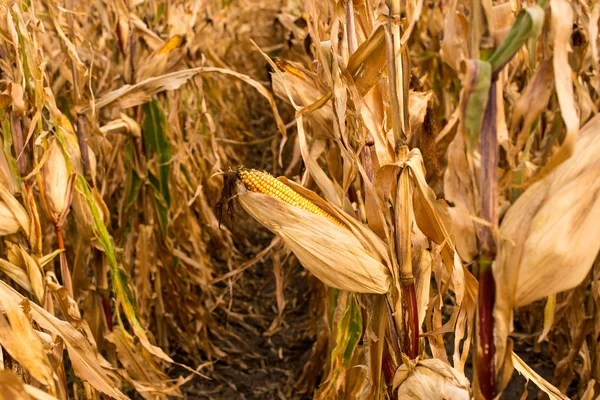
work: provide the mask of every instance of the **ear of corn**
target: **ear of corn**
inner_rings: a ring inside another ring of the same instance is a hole
[[[302,265],[328,286],[357,293],[388,293],[391,283],[391,275],[387,267],[378,256],[364,247],[359,237],[349,229],[343,227],[327,218],[290,204],[276,196],[246,189],[242,181],[238,181],[236,199],[245,211],[257,221],[272,232],[282,238],[283,241],[296,256]]]
[[[238,175],[246,188],[251,191],[270,195],[279,199],[286,203],[300,208],[311,213],[324,216],[333,222],[343,227],[346,227],[342,222],[315,204],[311,201],[295,191],[293,189],[266,172],[251,169],[239,168]]]

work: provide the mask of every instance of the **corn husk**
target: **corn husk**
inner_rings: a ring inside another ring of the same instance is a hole
[[[21,229],[29,236],[30,231],[30,220],[26,210],[2,183],[0,185],[0,236],[4,236],[16,233]]]
[[[53,221],[57,221],[63,212],[69,205],[68,197],[69,193],[69,179],[70,175],[68,166],[64,155],[57,140],[52,140],[48,148],[47,158],[41,169],[41,177],[48,210]]]
[[[280,237],[296,256],[304,267],[329,286],[340,289],[360,293],[386,293],[389,289],[391,282],[390,272],[377,253],[367,250],[363,241],[351,230],[340,226],[323,216],[311,213],[286,203],[272,196],[249,191],[239,181],[237,198],[244,209],[261,224]],[[371,236],[368,240],[375,239]]]
[[[46,291],[46,287],[43,274],[44,272],[39,260],[30,255],[27,251],[20,246],[7,242],[8,252],[8,262],[25,273],[32,293],[34,293],[39,303],[43,303]],[[27,289],[29,289],[26,285],[22,285]]]
[[[320,83],[316,74],[307,70],[299,64],[285,60],[277,59],[275,63],[279,70],[271,73],[271,80],[274,93],[280,98],[295,106],[308,106],[316,102],[327,94],[327,92]],[[333,111],[331,103],[329,102],[308,115],[308,119],[314,124],[314,132],[317,137],[330,137],[333,135],[332,128],[332,121]]]
[[[17,188],[14,178],[4,151],[0,150],[0,185],[4,185],[12,195],[16,192]]]
[[[6,203],[0,201],[0,236],[4,236],[16,233],[19,230],[20,226],[18,221],[8,207]]]
[[[416,399],[420,400],[439,399],[466,400],[470,399],[470,387],[468,379],[462,374],[441,360],[437,359],[418,360],[418,361],[405,359],[404,364],[397,369],[393,381],[393,389],[398,388],[397,399]]]
[[[79,232],[88,240],[93,241],[96,239],[94,231],[94,219],[86,198],[82,193],[77,190],[73,190],[73,199],[71,204],[75,221]],[[100,219],[106,224],[108,221],[109,211],[102,197],[96,188],[97,187],[91,188],[93,200],[96,204],[100,215]]]
[[[507,212],[500,228],[500,240],[499,253],[493,268],[497,294],[494,311],[497,365],[502,366],[506,357],[506,365],[510,366],[510,354],[507,350],[507,340],[511,327],[513,308],[526,305],[543,298],[579,285],[589,272],[600,248],[600,233],[598,221],[600,221],[600,164],[596,156],[600,150],[600,116],[597,115],[582,129],[572,157],[543,179],[530,187]],[[507,367],[503,381],[507,381],[513,368]]]

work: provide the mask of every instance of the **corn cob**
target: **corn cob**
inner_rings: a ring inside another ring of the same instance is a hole
[[[311,213],[324,216],[333,222],[343,227],[346,227],[341,221],[324,210],[302,195],[293,190],[293,189],[266,172],[251,169],[239,168],[238,175],[245,187],[251,191],[269,195],[277,198],[289,204],[300,208]]]
[[[305,78],[301,71],[285,60],[280,58],[276,58],[275,61],[276,66],[278,67],[280,71],[288,73],[294,75],[299,78],[305,80]]]

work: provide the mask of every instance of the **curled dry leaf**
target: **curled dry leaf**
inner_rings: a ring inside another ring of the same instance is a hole
[[[516,143],[517,151],[520,151],[530,133],[531,129],[535,121],[547,107],[548,103],[553,92],[553,65],[550,59],[540,62],[532,79],[521,96],[515,104],[513,110],[511,126],[515,129],[520,119],[523,118],[523,125],[517,137]]]
[[[3,184],[0,184],[0,236],[6,236],[18,232],[19,228],[22,229],[29,237],[30,229],[30,220],[26,210],[9,191]]]
[[[467,18],[456,10],[456,0],[454,0],[448,12],[445,17],[444,24],[444,37],[441,43],[441,52],[440,50],[441,59],[449,65],[452,69],[458,73],[461,68],[461,62],[468,56],[468,40],[469,22]]]
[[[181,378],[175,383],[171,385],[167,376],[154,361],[146,359],[141,349],[134,344],[133,339],[121,327],[115,327],[113,331],[106,336],[106,340],[115,345],[118,356],[119,355],[121,363],[126,366],[126,372],[121,370],[125,377],[139,392],[145,399],[154,399],[156,396],[165,395],[177,397],[182,397],[179,387],[188,380]]]
[[[568,397],[563,394],[558,389],[543,378],[532,369],[519,357],[513,352],[512,357],[515,368],[529,381],[529,380],[533,381],[536,386],[543,392],[548,395],[549,399],[554,400],[568,400]]]
[[[31,289],[32,293],[34,293],[39,303],[43,305],[43,301],[45,293],[45,286],[43,278],[43,270],[38,260],[32,256],[19,245],[12,244],[7,242],[6,244],[8,248],[8,260],[14,265],[18,267],[26,273]]]
[[[409,93],[409,105],[408,103],[409,111],[410,123],[411,129],[415,130],[422,125],[426,115],[427,109],[428,104],[432,97],[432,92],[417,92],[411,90]]]
[[[475,185],[470,171],[465,140],[463,134],[456,134],[448,148],[448,166],[444,175],[444,188],[445,198],[454,203],[454,207],[449,209],[449,213],[451,217],[455,232],[456,247],[461,259],[467,262],[471,262],[478,252],[476,231],[476,227],[472,217],[477,214],[475,198]]]
[[[122,133],[136,137],[141,137],[141,128],[137,121],[136,121],[125,114],[121,113],[119,119],[112,120],[103,126],[99,128],[100,132],[104,135],[111,133]]]
[[[13,234],[19,231],[20,227],[19,221],[15,217],[9,208],[4,202],[0,201],[0,236],[4,236]]]
[[[10,90],[12,111],[21,116],[25,114],[26,110],[23,87],[19,84],[11,81],[10,86]]]
[[[242,206],[251,216],[268,229],[282,238],[303,265],[327,285],[340,289],[360,293],[386,293],[389,289],[391,281],[390,272],[381,258],[367,249],[356,233],[324,216],[311,213],[272,196],[247,190],[242,182],[238,182],[237,191],[237,198]],[[374,234],[368,240],[375,240]]]
[[[167,90],[173,90],[177,89],[187,82],[188,80],[201,73],[219,73],[237,78],[254,87],[269,103],[274,114],[279,130],[282,135],[286,136],[285,126],[278,112],[273,97],[265,87],[255,80],[246,75],[222,68],[206,67],[198,67],[174,72],[146,79],[143,81],[133,85],[125,85],[120,88],[106,94],[95,102],[94,108],[98,109],[117,101],[122,109],[124,109],[149,102],[154,94]],[[78,112],[82,113],[90,111],[91,107],[87,106],[80,108],[76,108]]]
[[[43,345],[38,335],[34,330],[28,318],[15,298],[9,296],[5,297],[3,295],[0,299],[0,308],[6,317],[0,312],[0,343],[5,350],[16,360],[27,369],[36,380],[49,388],[50,392],[55,392],[53,374],[52,368],[49,362]],[[25,306],[29,302],[25,300]]]
[[[462,374],[444,362],[438,359],[417,360],[417,361],[405,359],[403,365],[397,369],[393,379],[393,389],[398,389],[397,394],[397,399],[412,399],[416,400],[433,399],[441,399],[466,400],[470,399],[470,389],[469,380]]]
[[[600,236],[597,228],[600,217],[600,181],[598,177],[600,166],[597,155],[600,150],[600,115],[596,115],[582,130],[573,155],[550,174],[527,189],[508,211],[501,224],[499,253],[493,268],[497,294],[494,311],[496,346],[496,363],[501,367],[503,358],[511,356],[506,351],[506,342],[511,329],[512,309],[577,286],[587,275],[600,249]]]
[[[7,159],[4,151],[0,150],[0,185],[5,186],[10,193],[14,194],[17,189],[15,181]]]
[[[580,118],[576,106],[572,78],[572,70],[569,63],[570,42],[574,19],[572,4],[566,0],[550,0],[552,35],[554,42],[553,56],[552,60],[556,90],[562,118],[566,127],[566,135],[563,142],[536,177],[534,181],[540,180],[572,155],[573,153],[579,130]]]
[[[4,259],[0,259],[0,270],[24,289],[28,292],[33,294],[33,290],[28,276],[26,270],[25,270],[19,266],[12,263]]]
[[[415,185],[414,198],[414,204],[415,220],[419,228],[428,238],[442,247],[442,255],[445,263],[451,268],[454,264],[454,242],[452,236],[452,225],[445,201],[436,199],[436,194],[428,185],[425,178],[425,170],[422,156],[419,149],[413,149],[400,160],[394,163],[382,166],[375,174],[375,185],[381,190],[379,194],[382,199],[389,197],[394,192],[396,176],[402,169],[407,168],[410,172],[411,181]]]
[[[0,400],[57,400],[57,398],[31,385],[23,383],[14,372],[8,370],[0,371]]]

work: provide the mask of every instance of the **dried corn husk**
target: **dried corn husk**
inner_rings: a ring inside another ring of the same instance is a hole
[[[344,290],[361,293],[387,293],[391,283],[391,278],[388,268],[382,263],[382,259],[366,249],[363,241],[352,230],[344,228],[321,215],[314,214],[289,204],[272,196],[249,191],[239,181],[237,198],[242,206],[251,216],[268,229],[281,237],[304,266],[327,285]],[[371,236],[368,240],[375,239]]]
[[[41,169],[41,177],[48,210],[53,221],[57,222],[60,216],[69,205],[69,180],[70,175],[68,166],[64,155],[57,140],[52,140],[48,148],[47,158]]]
[[[74,217],[78,230],[87,240],[94,241],[96,238],[94,231],[94,219],[86,198],[82,193],[75,189],[73,192],[72,208]],[[108,223],[109,210],[97,189],[95,187],[91,189],[92,193],[92,197],[98,207],[100,218],[105,224]]]
[[[31,291],[34,293],[39,303],[43,303],[46,291],[46,287],[43,275],[44,271],[38,259],[33,257],[24,249],[20,246],[7,242],[8,252],[8,260],[10,264],[20,269],[26,274]],[[26,288],[29,289],[26,285],[22,285]]]
[[[16,233],[19,230],[20,226],[18,221],[10,210],[6,203],[0,201],[0,236],[4,236]]]
[[[25,209],[10,192],[4,185],[0,183],[0,236],[4,236],[16,233],[21,228],[29,237],[30,229],[30,219]]]
[[[439,399],[466,400],[470,399],[469,381],[465,376],[444,362],[438,359],[417,360],[409,360],[405,359],[404,364],[397,369],[393,381],[393,389],[398,388],[397,399],[409,399],[428,400]]]
[[[0,185],[4,185],[8,190],[13,195],[17,189],[9,164],[4,151],[0,150]]]
[[[543,179],[530,187],[507,212],[500,228],[500,243],[498,256],[493,268],[497,294],[494,312],[496,344],[496,362],[501,368],[504,358],[510,366],[510,355],[506,345],[511,326],[513,308],[526,305],[548,296],[578,286],[587,275],[600,249],[600,191],[600,162],[596,156],[600,151],[600,115],[598,115],[582,129],[572,157]],[[512,368],[508,368],[503,379],[508,380]]]

